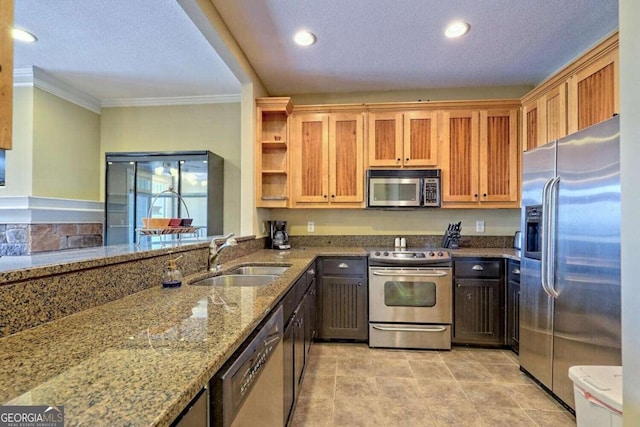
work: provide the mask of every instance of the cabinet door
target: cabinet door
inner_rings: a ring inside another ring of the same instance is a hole
[[[403,162],[404,166],[414,167],[421,166],[436,166],[438,162],[437,157],[437,135],[436,112],[432,111],[418,111],[404,113],[404,119]]]
[[[402,153],[403,135],[402,131],[403,121],[402,113],[370,113],[368,121],[368,150],[369,166],[401,167],[402,163]]]
[[[479,136],[479,116],[477,111],[450,111],[440,112],[439,138],[442,162],[442,202],[477,202],[479,198],[478,190],[479,186],[478,162],[479,156],[478,140]]]
[[[535,100],[523,107],[523,127],[522,131],[523,145],[523,151],[527,151],[535,148],[540,145],[539,143],[541,126],[540,125],[541,121],[538,116],[539,111],[538,107],[539,101]]]
[[[328,114],[310,114],[296,116],[295,139],[295,160],[292,166],[295,172],[294,187],[294,202],[328,202],[328,177],[329,173],[328,160]]]
[[[518,167],[519,151],[517,133],[518,126],[517,122],[518,116],[517,110],[489,110],[480,112],[480,158],[479,162],[480,178],[480,202],[515,202],[519,201]]]
[[[294,319],[295,322],[294,327],[294,364],[295,395],[296,399],[300,391],[300,387],[302,382],[305,363],[305,302],[303,300],[298,307],[296,315]]]
[[[566,84],[564,83],[546,93],[539,101],[541,111],[542,127],[543,134],[540,137],[538,145],[543,145],[549,142],[554,141],[567,135],[567,107]]]
[[[284,378],[284,408],[285,422],[290,415],[293,405],[295,393],[294,366],[294,349],[295,343],[294,339],[295,317],[294,317],[285,329],[283,336]]]
[[[610,118],[619,111],[619,103],[618,50],[616,49],[575,74],[569,80],[569,134]]]
[[[507,330],[508,335],[507,338],[507,344],[517,353],[519,350],[519,310],[520,286],[518,283],[510,281],[508,285],[507,305],[508,309]]]
[[[454,331],[453,342],[459,344],[492,344],[501,345],[504,341],[504,323],[503,280],[497,279],[455,279],[454,298]]]
[[[320,330],[320,337],[324,339],[343,339],[366,340],[368,335],[367,302],[367,292],[365,279],[361,277],[329,277],[323,276],[321,284],[322,304],[322,324]]]
[[[364,153],[363,119],[361,114],[332,114],[329,118],[329,174],[330,202],[334,203],[345,202],[364,202]]]
[[[13,26],[14,10],[14,0],[0,1],[0,34],[3,34],[0,38],[0,149],[8,150],[12,148],[12,128],[13,106],[13,40],[10,35],[10,31]]]

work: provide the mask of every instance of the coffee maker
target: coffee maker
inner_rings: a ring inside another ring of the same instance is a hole
[[[288,234],[286,230],[287,221],[267,221],[269,229],[269,235],[267,241],[267,248],[284,250],[286,249],[290,249],[289,238]]]

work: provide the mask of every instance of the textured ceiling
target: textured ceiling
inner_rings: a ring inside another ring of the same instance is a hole
[[[166,97],[201,96],[236,94],[240,93],[240,84],[175,0],[15,0],[15,25],[27,29],[38,37],[38,42],[33,44],[15,43],[14,68],[19,69],[36,66],[59,80],[101,100]]]
[[[434,0],[212,0],[269,91],[274,95],[303,93],[396,90],[430,88],[536,84],[618,27],[618,0]],[[444,26],[456,18],[471,24],[471,31],[461,39],[453,40],[443,37]],[[319,41],[310,48],[302,49],[293,44],[292,36],[299,28],[306,28],[317,35]]]
[[[212,0],[271,95],[514,85],[535,85],[618,27],[618,0]],[[34,45],[15,44],[15,69],[26,68],[34,65],[60,80],[102,100],[141,98],[224,95],[240,93],[239,83],[175,0],[16,0],[15,24],[34,32],[40,40]],[[442,36],[444,25],[454,19],[461,19],[471,23],[471,32],[462,39],[450,40]],[[306,28],[318,35],[318,43],[304,50],[293,44],[291,35],[300,28]]]

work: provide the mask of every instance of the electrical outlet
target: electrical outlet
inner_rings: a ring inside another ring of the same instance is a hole
[[[310,232],[314,232],[315,230],[315,225],[313,221],[308,221],[307,227],[307,231]]]
[[[480,220],[476,221],[476,232],[478,232],[483,233],[485,230],[485,222]]]

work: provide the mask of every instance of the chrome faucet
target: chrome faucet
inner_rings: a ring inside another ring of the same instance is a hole
[[[214,237],[211,242],[209,248],[209,256],[208,260],[209,266],[209,271],[213,271],[215,272],[219,271],[220,267],[219,262],[218,264],[217,259],[221,252],[228,247],[237,245],[237,241],[233,237],[235,233],[229,233],[228,235],[220,237]],[[222,242],[220,244],[217,242]]]

